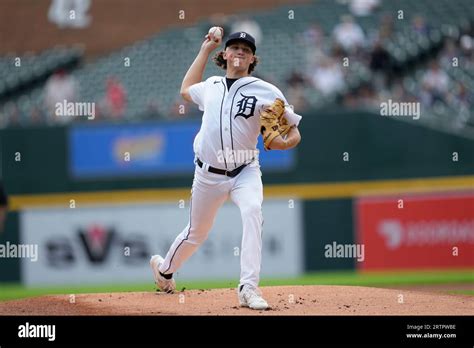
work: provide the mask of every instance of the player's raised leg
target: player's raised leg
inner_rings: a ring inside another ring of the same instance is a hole
[[[171,276],[197,249],[207,238],[210,230],[214,222],[215,217],[219,208],[228,199],[229,184],[221,178],[213,177],[205,177],[196,170],[195,178],[193,183],[190,204],[190,219],[187,225],[184,229],[177,237],[171,246],[165,258],[160,262],[155,261],[155,268],[159,270],[158,281],[155,275],[155,280],[160,288],[160,280],[166,288],[167,283],[163,279],[169,278],[171,282]]]

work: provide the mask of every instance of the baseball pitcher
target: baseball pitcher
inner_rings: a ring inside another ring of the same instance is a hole
[[[189,222],[171,246],[165,258],[158,255],[152,256],[150,263],[156,284],[161,291],[173,292],[176,286],[173,275],[207,238],[219,208],[229,198],[239,207],[243,224],[243,233],[241,249],[241,274],[237,292],[240,305],[258,310],[267,309],[269,305],[263,298],[258,288],[262,249],[262,213],[263,189],[257,147],[258,135],[263,137],[265,150],[282,150],[294,148],[300,141],[301,137],[297,127],[301,119],[300,115],[295,114],[280,90],[272,84],[251,76],[258,62],[254,37],[245,32],[237,32],[229,35],[225,43],[225,49],[216,54],[213,59],[216,64],[225,70],[225,76],[213,76],[203,82],[203,74],[210,54],[221,44],[223,31],[220,27],[221,33],[217,31],[208,32],[197,56],[184,77],[181,88],[181,95],[185,100],[196,103],[203,112],[202,124],[193,144],[196,165],[190,203]]]

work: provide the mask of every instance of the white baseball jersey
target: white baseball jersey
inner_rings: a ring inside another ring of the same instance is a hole
[[[287,106],[287,100],[279,89],[273,85],[260,79],[250,76],[240,78],[234,82],[229,90],[227,89],[226,78],[221,76],[213,76],[202,82],[195,84],[189,88],[189,93],[193,101],[198,105],[200,110],[204,111],[201,128],[194,141],[194,152],[199,159],[213,167],[230,170],[234,169],[243,163],[242,156],[232,156],[240,151],[255,151],[260,131],[260,125],[259,112],[264,105],[272,104],[276,98],[282,98]],[[298,125],[301,117],[293,112],[292,108],[288,106],[285,109],[285,116],[289,123]],[[221,156],[229,152],[231,156]]]
[[[272,104],[277,97],[287,102],[280,90],[274,86],[255,77],[244,77],[236,80],[228,91],[225,77],[214,76],[203,82],[191,86],[189,90],[192,99],[204,113],[201,128],[194,142],[195,155],[205,164],[196,166],[191,194],[189,222],[172,244],[158,270],[164,274],[171,274],[177,271],[181,266],[197,249],[206,239],[211,228],[218,210],[222,204],[230,198],[239,208],[241,212],[243,229],[241,252],[241,271],[239,289],[246,285],[253,287],[258,287],[262,255],[262,235],[263,217],[262,213],[263,193],[263,186],[258,158],[243,160],[241,156],[233,155],[239,151],[249,152],[258,156],[256,148],[260,131],[259,112],[262,106]],[[205,165],[230,171],[242,164],[253,162],[246,166],[234,177],[210,172]],[[293,112],[288,106],[285,110],[285,116],[289,123],[298,125],[301,117]],[[231,152],[232,156],[219,156],[219,152],[224,153]]]

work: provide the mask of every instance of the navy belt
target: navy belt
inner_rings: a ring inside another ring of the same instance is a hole
[[[248,164],[244,164],[231,171],[220,169],[209,166],[208,169],[209,172],[222,175],[225,175],[229,177],[234,177],[238,175],[247,165]],[[197,157],[197,162],[198,166],[202,168],[203,166],[203,162],[198,158]]]

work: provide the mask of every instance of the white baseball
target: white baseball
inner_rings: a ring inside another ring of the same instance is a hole
[[[215,27],[210,28],[208,33],[210,37],[215,39],[215,41],[220,40],[222,37],[223,36],[222,29],[218,27],[214,26]]]

